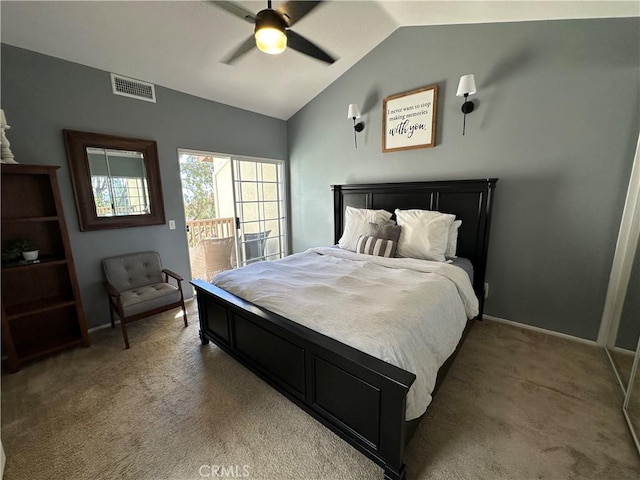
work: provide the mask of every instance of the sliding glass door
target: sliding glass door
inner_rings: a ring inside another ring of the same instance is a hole
[[[241,266],[258,261],[279,259],[284,256],[287,248],[286,243],[286,229],[284,167],[283,162],[270,160],[239,158],[233,162],[235,204],[236,214],[239,220],[239,262]]]
[[[186,224],[186,232],[190,258],[192,277],[210,281],[218,272],[260,261],[278,259],[285,256],[287,249],[284,162],[276,160],[225,155],[215,153],[179,149],[179,156]]]

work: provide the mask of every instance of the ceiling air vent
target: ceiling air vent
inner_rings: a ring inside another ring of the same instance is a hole
[[[156,102],[154,85],[149,83],[115,74],[111,72],[111,81],[114,94],[138,99],[155,103]]]

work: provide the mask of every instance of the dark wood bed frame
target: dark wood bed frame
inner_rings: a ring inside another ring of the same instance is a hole
[[[415,379],[415,375],[271,312],[201,280],[192,280],[196,290],[200,323],[200,338],[203,346],[212,341],[312,416],[382,467],[385,479],[394,480],[407,479],[403,456],[404,450],[420,419],[405,421],[406,395]],[[486,263],[493,192],[497,179],[445,181],[332,186],[334,202],[334,227],[336,244],[342,233],[345,206],[388,210],[392,212],[396,209],[426,209],[455,214],[463,223],[459,230],[458,255],[470,259],[474,267],[474,289],[480,301],[480,319],[482,314]],[[438,389],[462,342],[462,338],[455,352],[440,369],[436,385]],[[472,324],[470,319],[463,338]]]

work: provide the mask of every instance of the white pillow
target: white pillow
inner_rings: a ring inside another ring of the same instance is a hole
[[[445,253],[445,257],[450,258],[457,258],[457,248],[458,230],[462,223],[462,220],[455,220],[451,225],[449,229],[448,245]]]
[[[347,205],[345,213],[343,234],[338,243],[340,247],[347,250],[356,251],[358,238],[362,235],[368,235],[369,223],[383,223],[390,220],[392,213],[385,210],[377,210],[354,208]]]
[[[397,210],[395,212],[397,222],[402,228],[398,244],[397,256],[444,262],[449,240],[449,230],[455,219],[455,215],[441,213],[436,211],[422,210]]]

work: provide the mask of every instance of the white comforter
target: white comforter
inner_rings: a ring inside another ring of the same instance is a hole
[[[363,255],[336,248],[314,248],[274,262],[257,262],[241,269],[222,272],[212,282],[227,291],[325,335],[415,374],[417,378],[408,394],[406,420],[414,419],[423,414],[430,403],[438,369],[454,350],[462,334],[467,317],[472,318],[478,314],[478,302],[467,274],[458,267],[444,263],[404,258],[385,258]]]

